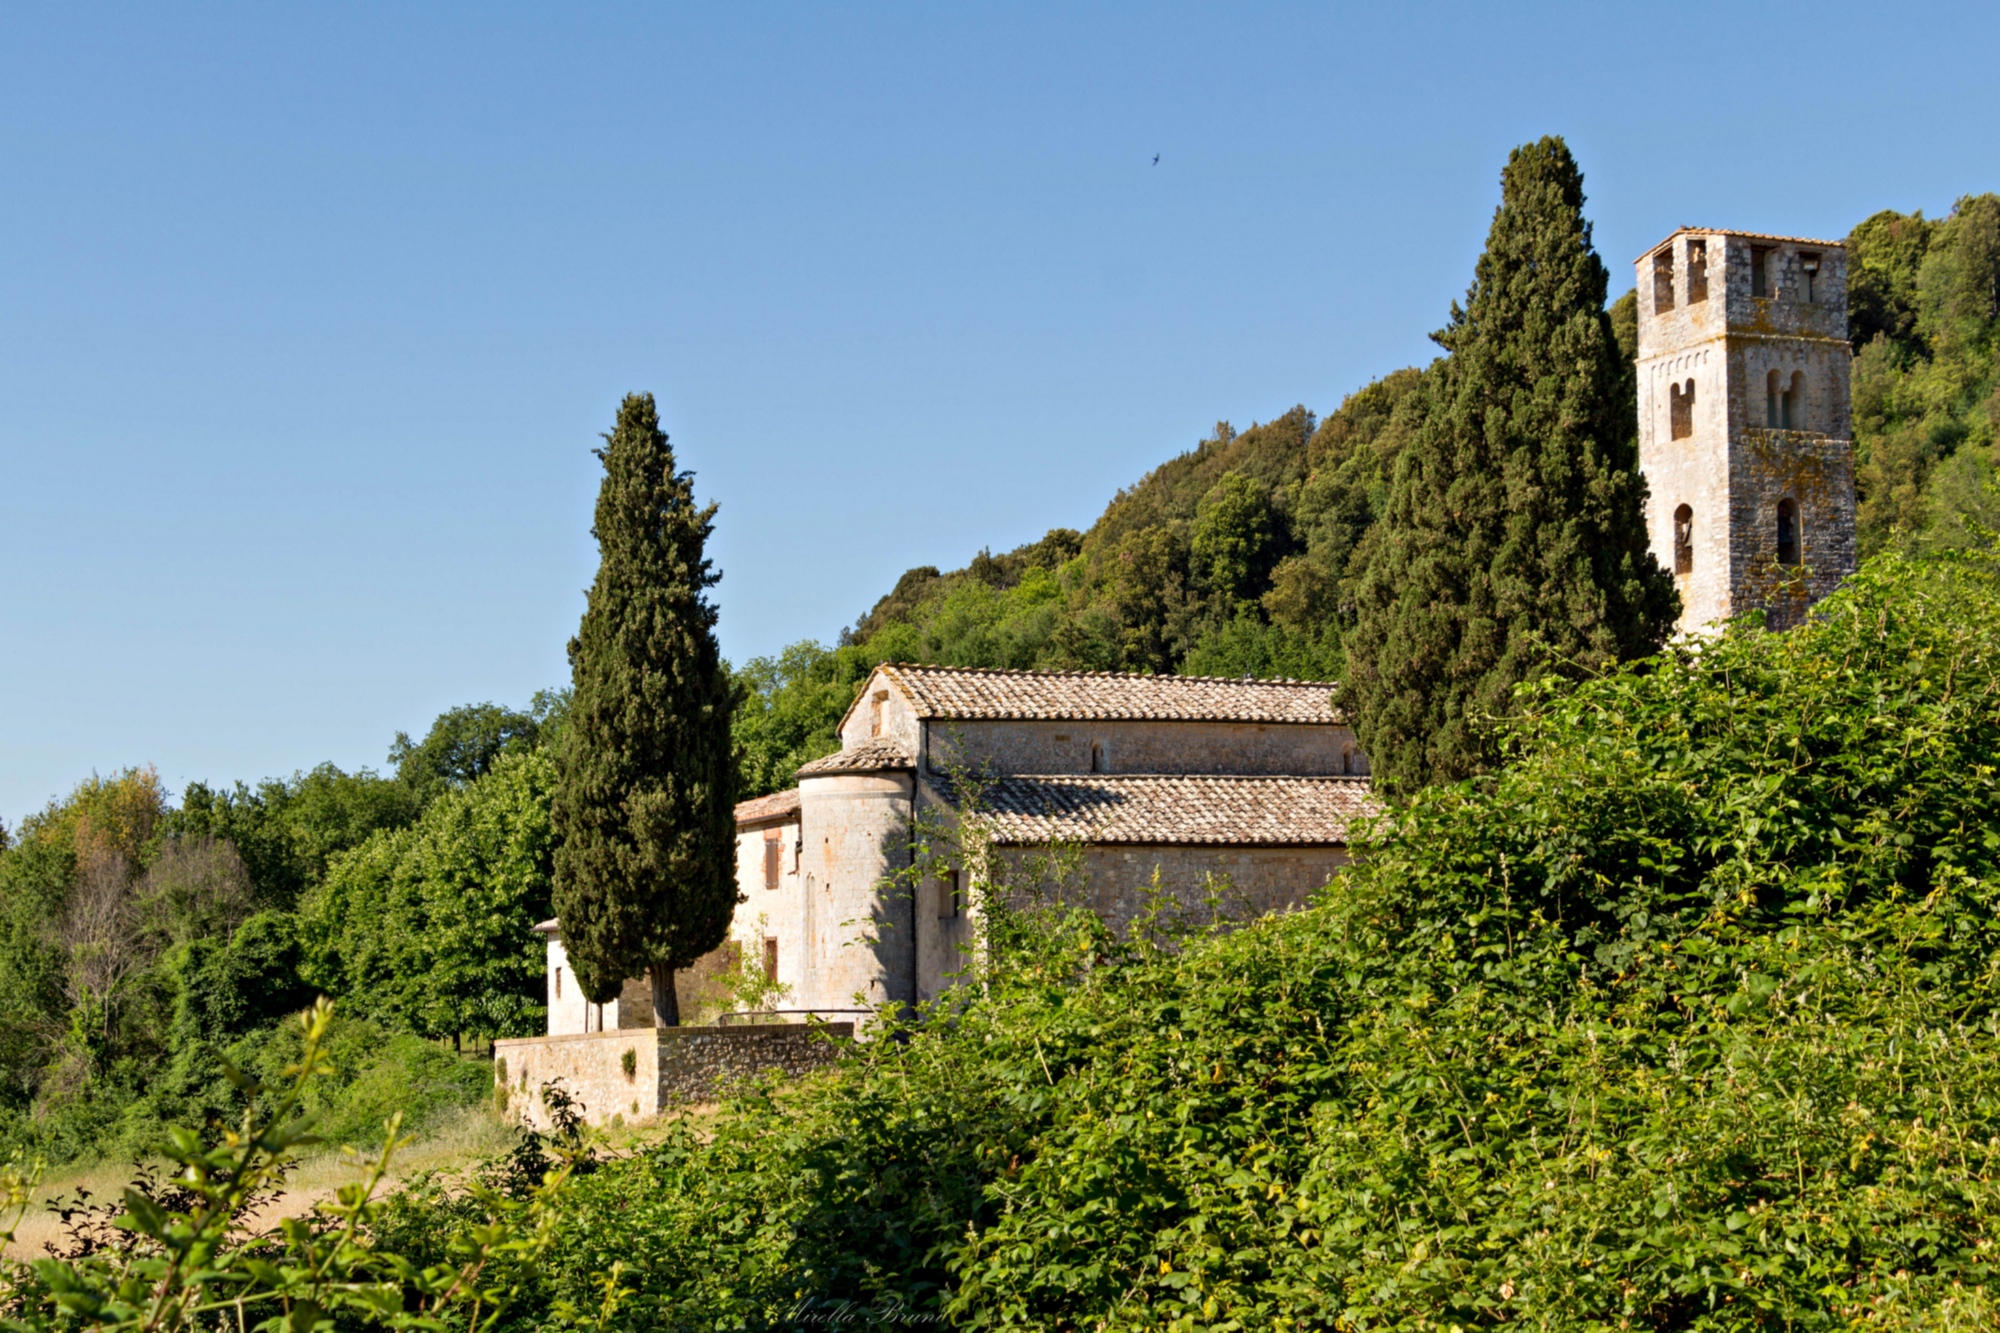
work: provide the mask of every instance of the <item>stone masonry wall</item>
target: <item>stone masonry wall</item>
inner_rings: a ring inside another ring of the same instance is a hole
[[[617,1115],[628,1121],[647,1119],[674,1105],[717,1100],[731,1083],[772,1071],[793,1077],[833,1062],[853,1033],[852,1023],[832,1023],[639,1029],[495,1041],[496,1098],[505,1113],[519,1116],[538,1129],[547,1129],[550,1121],[540,1098],[541,1087],[557,1078],[582,1106],[587,1123],[604,1124]]]
[[[1301,908],[1352,859],[1344,847],[1317,847],[1096,845],[1083,848],[1081,869],[1086,879],[1081,901],[1122,934],[1145,909],[1155,868],[1171,899],[1187,911],[1205,911],[1201,892],[1208,876],[1229,877],[1229,889],[1216,909],[1227,918],[1242,921],[1271,913]],[[1017,865],[1036,852],[1002,848],[999,853]]]
[[[1683,606],[1680,629],[1694,632],[1722,619],[1762,607],[1772,628],[1788,627],[1855,569],[1855,522],[1846,323],[1846,257],[1840,245],[1718,233],[1681,233],[1636,262],[1639,300],[1639,460],[1648,485],[1647,526],[1655,557],[1675,575]],[[1778,564],[1778,506],[1788,499],[1796,506],[1800,549],[1795,565]],[[1692,567],[1676,569],[1676,515],[1690,513]],[[1705,298],[1692,300],[1691,247],[1700,244],[1706,256]],[[1759,295],[1755,276],[1760,254],[1765,283]],[[1808,256],[1819,264],[1810,281],[1804,271]],[[1683,431],[1674,438],[1677,409]],[[1789,421],[1780,410],[1789,396]]]
[[[956,755],[1005,774],[1203,774],[1210,773],[1331,776],[1368,774],[1367,762],[1350,727],[1342,725],[1215,723],[1168,721],[933,721],[928,728],[928,768],[943,772]]]

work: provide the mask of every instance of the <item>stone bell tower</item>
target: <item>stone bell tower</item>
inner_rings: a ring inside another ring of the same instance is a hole
[[[1647,524],[1654,555],[1673,572],[1684,607],[1678,629],[1692,633],[1755,608],[1764,610],[1770,628],[1790,627],[1856,568],[1856,511],[1850,418],[1846,259],[1841,243],[1683,227],[1637,261],[1639,462],[1649,485]]]

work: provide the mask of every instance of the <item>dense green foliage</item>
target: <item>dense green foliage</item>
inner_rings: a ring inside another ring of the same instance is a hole
[[[1850,331],[1857,354],[1853,369],[1853,407],[1861,545],[1864,554],[1893,546],[1919,551],[1961,545],[1973,539],[1965,519],[1990,528],[2000,522],[1994,487],[1996,434],[2000,434],[2000,196],[1985,194],[1960,199],[1948,218],[1934,221],[1884,210],[1861,223],[1848,237]]]
[[[1498,758],[1490,720],[1505,714],[1517,684],[1545,672],[1583,673],[1653,652],[1670,630],[1679,605],[1670,578],[1649,552],[1629,381],[1605,306],[1608,274],[1591,244],[1579,167],[1560,138],[1547,138],[1514,150],[1502,175],[1502,196],[1463,309],[1454,301],[1448,326],[1433,337],[1449,352],[1425,376],[1420,426],[1396,462],[1388,506],[1368,545],[1341,694],[1379,785],[1393,794],[1482,772]]]
[[[551,758],[533,747],[559,731],[562,695],[543,695],[524,714],[480,704],[444,713],[419,744],[397,737],[398,777],[343,772],[330,764],[286,779],[220,789],[193,782],[175,808],[149,769],[92,779],[25,821],[0,852],[0,1145],[23,1145],[53,1160],[134,1153],[168,1122],[225,1123],[242,1105],[224,1068],[255,1066],[285,1019],[324,991],[341,997],[352,1019],[373,1018],[375,1039],[342,1051],[342,1076],[323,1088],[441,1086],[454,1106],[479,1097],[486,1074],[439,1083],[423,1070],[433,1057],[460,1064],[423,1040],[532,1032],[542,1023],[541,950],[528,927],[549,914]],[[409,1120],[418,1124],[430,1103],[421,1097]]]
[[[705,552],[716,509],[696,507],[691,474],[680,471],[650,395],[628,395],[599,455],[604,467],[593,527],[601,558],[578,635],[569,644],[574,689],[560,746],[553,816],[557,836],[554,897],[570,962],[583,995],[599,1004],[615,997],[627,978],[652,974],[657,1019],[677,1023],[671,975],[723,942],[737,901],[733,804],[737,796],[731,727],[734,692],[715,640],[716,609],[705,594],[718,579]]]
[[[1780,636],[1748,630],[1575,685],[1548,680],[1514,712],[1511,762],[1486,782],[1419,792],[1367,856],[1310,910],[1164,948],[1110,940],[1085,917],[1053,917],[1032,951],[996,951],[946,1021],[920,1022],[795,1093],[769,1092],[572,1185],[541,1285],[525,1293],[521,1316],[591,1299],[614,1258],[632,1326],[766,1327],[837,1301],[945,1312],[953,1327],[1468,1328],[1504,1321],[1561,1329],[1972,1328],[1993,1322],[1991,1220],[2000,1202],[2000,772],[2000,579],[1988,564],[1873,562],[1808,625]]]
[[[69,1214],[68,1239],[47,1258],[0,1261],[0,1314],[10,1329],[45,1331],[85,1329],[161,1333],[227,1328],[278,1331],[367,1327],[488,1330],[519,1295],[550,1239],[549,1202],[559,1194],[566,1171],[559,1168],[507,1195],[478,1180],[460,1188],[459,1209],[479,1220],[439,1249],[440,1262],[422,1268],[376,1243],[390,1213],[380,1196],[404,1117],[396,1112],[374,1127],[373,1137],[389,1140],[353,1183],[274,1227],[258,1225],[257,1214],[283,1187],[301,1149],[316,1142],[314,1100],[336,1074],[338,1040],[329,1006],[322,1002],[288,1029],[290,1064],[269,1080],[237,1077],[246,1108],[234,1126],[217,1133],[178,1128],[160,1148],[175,1170],[170,1184],[147,1173],[122,1192],[122,1208],[81,1205]],[[0,1244],[10,1244],[33,1195],[35,1177],[11,1164],[0,1170]]]
[[[550,809],[556,762],[545,749],[501,754],[483,777],[434,800],[414,826],[379,833],[337,860],[300,909],[307,945],[306,978],[319,992],[341,998],[343,1012],[428,1037],[533,1035],[543,1027],[544,941],[527,929],[552,913],[553,830]]]

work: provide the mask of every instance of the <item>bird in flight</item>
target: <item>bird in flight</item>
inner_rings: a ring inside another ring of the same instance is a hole
[[[1157,166],[1160,160],[1160,155],[1156,153],[1151,164]]]

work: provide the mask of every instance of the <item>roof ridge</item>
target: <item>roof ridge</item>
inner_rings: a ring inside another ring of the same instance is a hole
[[[1280,678],[1210,675],[1188,675],[1131,671],[975,667],[890,661],[885,661],[878,666],[899,671],[945,672],[966,675],[1050,678],[1139,680],[1164,682],[1226,684],[1238,686],[1299,686],[1336,688],[1340,682],[1287,677]]]

